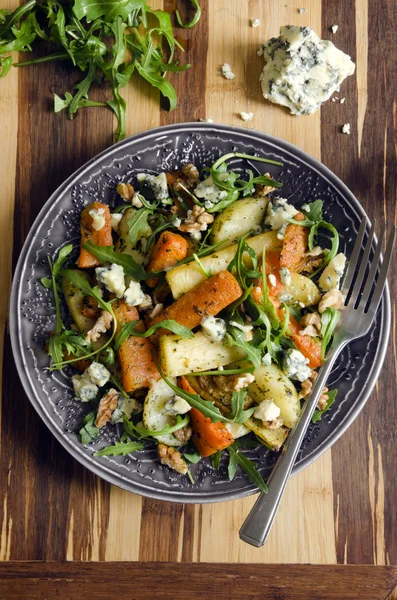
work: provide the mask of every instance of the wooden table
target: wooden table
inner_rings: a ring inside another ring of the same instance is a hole
[[[291,480],[267,545],[258,551],[238,540],[238,530],[255,499],[200,506],[169,504],[142,498],[113,487],[84,470],[51,436],[24,395],[13,361],[7,328],[8,298],[13,266],[35,216],[55,188],[81,164],[111,144],[114,125],[111,112],[101,108],[82,111],[74,121],[52,113],[52,93],[67,90],[76,82],[76,75],[59,64],[12,70],[8,77],[0,80],[0,172],[2,207],[0,229],[1,248],[0,255],[0,355],[4,346],[2,398],[0,499],[2,530],[0,541],[1,560],[150,561],[227,563],[288,563],[397,565],[396,505],[397,426],[395,308],[393,312],[392,335],[384,368],[367,405],[346,434],[316,462]],[[193,69],[173,78],[180,99],[173,113],[160,109],[160,96],[142,81],[126,88],[128,135],[161,125],[210,117],[219,122],[255,128],[291,141],[322,161],[347,183],[372,218],[395,220],[396,192],[397,103],[396,94],[397,54],[395,48],[397,12],[394,0],[239,0],[202,0],[203,15],[198,28],[177,31]],[[261,42],[278,33],[279,26],[287,23],[311,26],[326,39],[331,39],[356,62],[356,75],[346,80],[339,95],[346,102],[328,102],[321,111],[311,116],[297,118],[263,100],[258,80],[263,59],[255,54]],[[220,75],[220,65],[228,61],[237,77],[229,82]],[[176,0],[152,0],[152,6],[175,10]],[[255,113],[253,120],[244,124],[237,114],[242,110]],[[351,136],[340,133],[343,123],[351,123]],[[261,27],[250,28],[250,18],[260,18]],[[2,0],[10,9],[18,5],[18,0]],[[396,275],[395,267],[390,276],[393,297]],[[332,24],[340,25],[335,36],[329,31]],[[308,10],[301,15],[297,9],[302,6]]]

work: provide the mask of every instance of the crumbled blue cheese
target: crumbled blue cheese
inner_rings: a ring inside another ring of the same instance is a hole
[[[124,294],[124,299],[126,303],[130,306],[137,306],[141,304],[145,299],[145,295],[141,288],[140,283],[131,281],[129,285]]]
[[[277,280],[274,274],[272,273],[268,275],[268,279],[269,283],[272,287],[275,287],[277,284]]]
[[[346,263],[346,256],[342,253],[338,253],[328,264],[323,271],[319,280],[319,286],[323,291],[327,291],[335,288],[339,289],[340,281],[343,275]]]
[[[123,214],[121,213],[112,213],[111,216],[111,226],[113,230],[117,233],[119,232],[119,224],[123,216]]]
[[[349,123],[347,123],[342,126],[342,133],[349,135],[351,134],[351,127]]]
[[[255,18],[251,20],[251,26],[254,28],[259,27],[261,23],[260,19],[256,18]]]
[[[246,122],[252,120],[252,119],[254,115],[252,112],[248,112],[242,111],[239,113],[241,119]]]
[[[233,326],[245,333],[249,332],[253,330],[253,325],[243,325],[235,321],[230,320],[232,321],[228,322]]]
[[[93,209],[89,210],[88,214],[91,216],[92,220],[92,226],[96,231],[100,231],[105,225],[105,209],[103,208],[99,208],[97,209]]]
[[[207,316],[202,319],[201,324],[202,330],[205,336],[211,341],[215,342],[219,342],[225,337],[226,333],[226,324],[223,319],[212,316]]]
[[[109,292],[114,293],[118,298],[122,298],[125,292],[126,287],[124,280],[124,271],[122,266],[113,263],[109,266],[105,267],[98,267],[95,269],[96,277],[99,283],[102,283],[107,288]]]
[[[194,191],[195,196],[200,199],[204,201],[208,201],[212,203],[212,206],[227,197],[227,191],[219,189],[215,184],[211,176],[202,181],[198,183]]]
[[[265,219],[265,224],[271,226],[272,230],[280,232],[276,235],[279,239],[283,239],[286,228],[288,224],[288,220],[296,215],[298,211],[293,206],[288,204],[287,199],[281,198],[274,198],[269,203],[267,209],[267,215]]]
[[[99,390],[98,386],[93,383],[86,371],[83,375],[74,375],[72,378],[72,382],[74,390],[76,400],[80,400],[82,402],[88,402],[94,400]]]
[[[318,110],[322,103],[329,99],[346,77],[354,73],[355,66],[350,57],[335,47],[332,42],[320,39],[312,28],[287,25],[280,28],[280,37],[271,39],[260,48],[265,60],[265,64],[260,80],[264,97],[274,103],[287,107],[294,115],[310,114]]]
[[[264,422],[271,422],[277,419],[280,415],[281,411],[279,407],[271,400],[268,399],[261,402],[252,415],[256,418]]]
[[[233,73],[231,68],[229,64],[228,63],[224,63],[221,68],[222,75],[227,79],[229,80],[233,80],[235,78],[235,74]]]
[[[283,284],[284,285],[289,286],[291,283],[291,274],[288,268],[284,267],[281,267],[280,270],[280,279]]]
[[[262,364],[266,366],[270,366],[272,362],[272,358],[270,354],[271,353],[266,353],[262,358]]]
[[[173,416],[185,414],[190,411],[191,407],[187,401],[179,396],[175,395],[167,401],[164,407],[163,411],[165,414]]]
[[[149,174],[141,173],[137,175],[138,182],[143,182],[150,186],[153,192],[155,199],[163,203],[167,204],[169,199],[169,194],[167,181],[165,172],[161,172],[160,174],[156,176]]]
[[[338,29],[338,26],[339,25],[335,24],[331,26],[331,30],[333,34],[337,34],[336,33]]]
[[[311,374],[311,370],[308,366],[309,360],[305,358],[301,352],[295,349],[289,349],[284,352],[282,363],[282,368],[285,373],[290,379],[294,379],[302,382],[309,378]]]
[[[123,415],[130,419],[132,414],[139,413],[142,409],[142,405],[134,398],[123,398],[121,394],[119,394],[118,405],[112,414],[111,420],[113,424],[123,422]]]
[[[237,439],[244,436],[245,435],[247,435],[250,431],[244,424],[240,424],[235,422],[233,423],[226,423],[225,426],[234,439]]]
[[[212,123],[215,121],[211,118],[201,118],[200,117],[199,122]]]
[[[307,9],[305,8],[299,8],[297,9],[299,14],[303,14],[307,12]]]
[[[87,368],[86,373],[90,378],[91,382],[98,386],[98,387],[102,387],[109,381],[110,377],[110,373],[106,367],[102,363],[94,362]]]

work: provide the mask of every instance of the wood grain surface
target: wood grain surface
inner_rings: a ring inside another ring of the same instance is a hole
[[[222,572],[217,565],[205,563],[198,565],[190,563],[104,563],[11,562],[0,564],[0,598],[8,600],[37,600],[59,598],[66,600],[88,597],[92,600],[108,600],[113,597],[122,600],[151,600],[158,597],[161,589],[161,600],[195,600],[199,597],[207,600],[305,600],[384,600],[397,581],[397,567],[352,566],[268,565],[247,564],[237,567],[233,564],[223,565]]]
[[[110,110],[88,108],[70,122],[63,113],[56,115],[51,110],[52,92],[60,93],[77,81],[76,74],[59,63],[12,70],[10,76],[0,80],[0,174],[2,203],[0,235],[3,242],[0,254],[0,365],[2,369],[1,410],[0,518],[1,522],[0,560],[76,560],[198,562],[357,564],[380,565],[397,564],[396,507],[397,428],[395,306],[393,310],[392,335],[384,369],[367,405],[348,432],[328,452],[290,482],[268,542],[263,549],[250,548],[238,539],[238,530],[255,499],[200,506],[169,504],[142,498],[105,483],[82,468],[51,436],[24,395],[13,361],[7,327],[8,299],[12,270],[34,218],[55,188],[82,163],[111,144],[114,124]],[[371,217],[396,222],[397,166],[396,52],[397,6],[393,0],[241,0],[202,0],[203,16],[197,29],[178,31],[178,37],[187,50],[186,59],[194,68],[173,77],[180,101],[172,114],[161,108],[159,94],[142,81],[126,88],[128,135],[161,125],[210,117],[219,122],[255,128],[291,141],[323,162],[345,181]],[[263,60],[255,54],[261,42],[278,33],[281,24],[309,25],[350,55],[357,64],[356,74],[344,83],[338,98],[346,97],[344,104],[329,101],[321,111],[309,117],[295,117],[263,100],[258,80]],[[237,77],[229,82],[220,75],[220,65],[229,61]],[[151,0],[153,8],[176,9],[176,0]],[[253,120],[243,124],[238,114],[242,110],[255,113]],[[390,277],[393,298],[397,287],[395,265]],[[342,135],[341,126],[350,122],[352,135]],[[261,27],[250,28],[250,18],[260,18]],[[3,0],[2,4],[10,8],[18,5],[17,0]],[[340,25],[335,36],[329,31],[332,24]],[[98,90],[98,99],[103,99],[104,91]],[[299,15],[299,6],[308,10]]]

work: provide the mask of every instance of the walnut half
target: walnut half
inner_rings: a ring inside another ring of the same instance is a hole
[[[178,472],[182,474],[187,474],[188,468],[179,451],[174,448],[161,443],[159,443],[157,447],[158,456],[161,463]]]
[[[96,427],[101,428],[110,420],[113,413],[116,408],[117,408],[119,395],[117,391],[112,387],[102,398],[99,404],[97,415],[95,422]]]

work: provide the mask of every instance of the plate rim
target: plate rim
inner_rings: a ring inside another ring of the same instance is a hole
[[[9,324],[12,352],[22,386],[30,402],[42,420],[57,440],[68,452],[72,457],[96,475],[121,488],[133,493],[159,500],[184,503],[203,504],[234,500],[258,493],[258,489],[251,485],[239,492],[233,492],[228,496],[228,491],[223,491],[217,495],[200,496],[200,492],[175,491],[171,489],[161,490],[146,487],[134,482],[126,483],[120,474],[115,475],[104,463],[81,451],[66,437],[60,433],[54,421],[48,413],[42,410],[25,369],[24,358],[19,341],[19,332],[18,328],[20,287],[27,254],[36,236],[36,231],[48,209],[80,177],[104,158],[110,158],[121,149],[137,142],[154,136],[187,130],[191,133],[208,132],[236,133],[257,141],[267,143],[286,151],[314,170],[344,197],[348,200],[358,217],[366,219],[368,226],[370,221],[363,207],[351,191],[336,174],[320,161],[294,144],[262,131],[218,123],[185,122],[153,128],[131,136],[105,149],[82,165],[60,184],[46,201],[36,217],[23,244],[13,275],[10,299]],[[294,467],[292,474],[297,474],[318,458],[336,442],[346,431],[364,407],[375,385],[383,365],[389,341],[391,325],[391,308],[389,287],[387,283],[381,302],[381,341],[377,346],[374,360],[375,368],[372,381],[359,395],[359,400],[348,413],[338,429],[333,431],[329,438],[317,447],[313,452]]]

